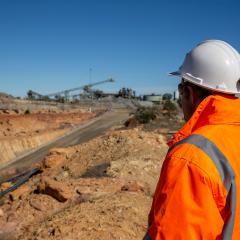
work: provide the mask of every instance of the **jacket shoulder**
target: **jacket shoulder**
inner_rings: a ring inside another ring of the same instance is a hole
[[[179,165],[183,165],[191,169],[194,169],[194,171],[198,171],[201,175],[204,175],[210,178],[213,182],[217,183],[221,183],[221,180],[220,175],[214,163],[210,157],[200,148],[193,144],[186,142],[182,142],[184,143],[178,144],[171,149],[169,151],[166,157],[166,162],[168,166],[168,167],[173,168],[171,167],[176,167]]]

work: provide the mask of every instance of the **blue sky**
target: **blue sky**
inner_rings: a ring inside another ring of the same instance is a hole
[[[42,93],[48,93],[83,85],[89,82],[89,69],[92,68],[92,82],[104,80],[111,76],[117,81],[113,84],[98,85],[98,88],[108,91],[116,91],[122,87],[131,87],[139,93],[156,93],[173,92],[179,79],[168,77],[167,73],[178,68],[182,62],[186,52],[200,42],[207,39],[220,39],[232,44],[239,52],[240,48],[240,1],[222,0],[207,1],[203,0],[199,1],[189,0],[182,1],[152,0],[90,0],[86,1],[78,0],[0,0],[0,91],[7,92],[19,96],[25,96],[28,89],[32,89]]]

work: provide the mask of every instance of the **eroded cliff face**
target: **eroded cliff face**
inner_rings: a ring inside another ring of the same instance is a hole
[[[4,164],[16,158],[20,155],[21,155],[38,147],[49,142],[50,141],[65,134],[70,129],[63,129],[59,130],[56,130],[51,132],[47,132],[43,133],[33,136],[13,137],[9,139],[9,138],[5,140],[1,140],[0,145],[0,164]]]
[[[0,165],[4,165],[8,162],[13,160],[19,156],[25,153],[41,146],[65,134],[69,131],[75,126],[81,124],[85,122],[89,119],[94,117],[96,113],[83,112],[80,110],[74,110],[66,112],[65,111],[61,112],[41,112],[35,113],[21,114],[10,112],[0,114]]]

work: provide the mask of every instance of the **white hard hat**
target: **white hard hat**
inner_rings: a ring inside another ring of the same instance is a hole
[[[187,81],[191,82],[195,84],[214,91],[232,94],[240,93],[240,57],[238,52],[231,46],[227,43],[223,41],[217,40],[208,40],[203,42],[186,54],[186,56],[182,65],[178,71],[170,73],[170,75],[180,76]]]

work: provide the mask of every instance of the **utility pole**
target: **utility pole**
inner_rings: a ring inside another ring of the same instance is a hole
[[[91,86],[92,82],[92,69],[90,66],[89,71],[89,83]],[[94,92],[90,91],[91,105],[93,105],[93,93]],[[91,109],[90,107],[90,111],[91,113]]]
[[[93,83],[92,82],[92,68],[89,68],[89,84]]]

